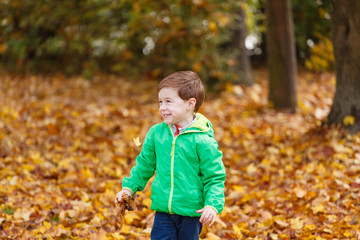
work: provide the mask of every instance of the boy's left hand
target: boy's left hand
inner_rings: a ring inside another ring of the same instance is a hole
[[[204,225],[207,225],[205,224],[209,223],[209,227],[211,227],[215,222],[216,217],[217,213],[216,212],[213,208],[209,207],[203,207],[205,208],[195,211],[198,213],[202,213],[202,214],[199,221]]]

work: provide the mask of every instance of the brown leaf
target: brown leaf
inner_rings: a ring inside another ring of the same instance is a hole
[[[123,193],[121,200],[117,203],[116,202],[117,216],[119,227],[121,229],[123,223],[123,219],[125,215],[127,209],[129,211],[137,210],[136,206],[134,201],[137,195],[132,196],[126,195],[128,194]]]

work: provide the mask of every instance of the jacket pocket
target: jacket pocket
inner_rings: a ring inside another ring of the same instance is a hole
[[[162,189],[161,190],[161,185],[157,177],[155,176],[154,180],[151,186],[151,198],[153,201],[157,198],[159,197],[157,196],[161,193]]]
[[[152,205],[151,209],[156,210],[164,211],[166,212],[168,208],[167,206],[168,204],[168,200],[169,196],[167,192],[163,187],[159,179],[155,175],[155,178],[152,184],[151,189],[151,195]]]
[[[200,204],[202,204],[204,201],[203,191],[203,187],[202,186],[197,184],[198,183],[193,183],[192,187],[190,193],[189,191],[191,199],[193,199],[193,202]]]

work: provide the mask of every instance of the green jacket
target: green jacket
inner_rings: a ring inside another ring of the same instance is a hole
[[[145,138],[142,150],[136,159],[136,165],[131,170],[130,177],[123,179],[122,187],[129,190],[134,194],[138,191],[142,191],[150,178],[156,173],[151,189],[152,193],[151,197],[152,201],[151,209],[160,212],[164,212],[193,217],[200,216],[196,211],[206,206],[210,206],[220,213],[224,205],[224,194],[225,168],[222,161],[222,152],[218,150],[218,145],[213,136],[214,132],[210,121],[197,112],[197,120],[191,125],[176,137],[173,136],[170,126],[164,123],[157,124],[151,127]]]

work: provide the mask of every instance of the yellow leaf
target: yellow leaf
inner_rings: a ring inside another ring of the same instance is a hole
[[[68,235],[71,234],[69,229],[64,227],[62,224],[56,224],[58,225],[54,226],[54,231],[52,231],[52,234],[54,234],[54,236],[59,237],[64,234],[64,235]]]
[[[245,192],[244,188],[240,185],[234,185],[233,188],[236,192],[243,193]]]
[[[137,212],[130,211],[126,213],[124,218],[126,222],[126,223],[131,224],[136,220],[140,220],[140,217],[135,213]]]
[[[226,83],[225,86],[226,91],[230,93],[233,93],[233,89],[234,85],[230,83]]]
[[[296,219],[292,219],[290,220],[291,228],[295,230],[299,230],[303,229],[304,221],[299,218],[294,218]]]
[[[76,111],[72,111],[71,114],[74,118],[75,116],[75,118],[80,116],[80,113]]]
[[[293,166],[291,164],[287,164],[285,167],[285,169],[288,173],[289,172],[293,171]]]
[[[105,216],[101,213],[99,213],[96,215],[100,220],[102,223],[105,219]]]
[[[83,222],[75,224],[75,228],[78,229],[87,227],[89,225],[86,223]]]
[[[343,235],[348,238],[353,236],[353,233],[348,230],[346,230]]]
[[[45,104],[43,107],[46,114],[47,112],[47,114],[51,113],[51,110],[53,106],[51,105],[53,104]]]
[[[336,153],[335,155],[334,153],[334,158],[342,160],[347,160],[348,159],[348,155],[343,153]],[[339,164],[337,165],[342,165],[340,164]]]
[[[121,229],[121,233],[124,234],[128,234],[130,232],[130,228],[129,225],[124,224]],[[126,215],[125,216],[126,218]]]
[[[297,163],[301,163],[302,159],[301,155],[296,155],[294,159],[294,162]]]
[[[86,202],[90,200],[90,198],[88,194],[86,192],[82,191],[81,192],[81,201]]]
[[[234,224],[233,223],[233,228],[237,237],[239,238],[237,239],[242,239],[243,235],[241,231],[241,228]]]
[[[47,230],[51,229],[52,226],[51,223],[50,223],[46,221],[44,221],[43,224],[46,230],[47,228]]]
[[[311,111],[309,107],[308,108],[307,104],[299,100],[298,101],[298,106],[303,110],[306,112],[310,112]]]
[[[246,202],[251,202],[253,200],[253,196],[250,194],[244,194],[242,198],[241,197],[241,202],[245,203]]]
[[[35,165],[25,164],[21,166],[23,167],[22,168],[29,171],[33,171],[35,169]]]
[[[211,21],[208,26],[209,30],[214,31],[218,30],[217,29],[217,26],[215,22],[213,21]]]
[[[19,114],[15,109],[11,108],[4,106],[6,107],[3,107],[0,113],[0,117],[8,117],[12,119],[16,119],[19,115]]]
[[[201,62],[197,62],[193,64],[193,70],[196,72],[200,72],[202,70],[202,66]]]
[[[149,208],[150,208],[151,204],[151,199],[150,198],[146,198],[143,200],[143,204]]]
[[[44,158],[41,157],[41,153],[39,152],[32,152],[31,154],[30,152],[30,157],[33,161],[35,164],[41,164],[45,161]]]
[[[276,224],[277,224],[281,227],[285,228],[286,227],[290,224],[286,222],[281,220],[282,219],[277,219],[275,220]]]
[[[257,169],[257,168],[252,162],[247,168],[247,173],[251,175],[252,174],[256,173]]]
[[[312,209],[314,213],[314,214],[319,213],[324,213],[325,211],[325,209],[323,205],[319,205],[312,207]]]
[[[124,240],[125,238],[125,236],[124,235],[120,235],[120,233],[118,232],[114,232],[116,233],[111,233],[110,236],[111,236],[116,240]]]
[[[39,233],[43,233],[41,234],[45,233],[46,229],[44,226],[39,227],[41,228],[35,229],[33,231],[34,233],[32,234]]]
[[[6,51],[7,47],[7,44],[3,43],[4,44],[0,44],[0,54],[1,54]]]
[[[141,145],[139,137],[135,137],[137,138],[133,138],[133,140],[136,146],[140,146]]]
[[[94,178],[92,171],[88,168],[84,169],[84,168],[80,170],[80,174],[81,178],[88,179]]]
[[[311,224],[307,224],[306,226],[305,224],[305,230],[310,230],[311,231],[315,229],[315,225]]]
[[[219,24],[221,27],[225,27],[230,21],[228,17],[224,15],[223,15],[217,20],[219,20]]]
[[[265,224],[261,223],[257,223],[257,228],[260,229],[266,227]]]
[[[90,222],[90,224],[92,224],[94,226],[101,226],[102,219],[104,218],[103,216],[98,213],[98,214],[93,217]]]
[[[59,168],[68,168],[73,161],[73,160],[69,158],[64,158],[66,159],[61,160],[58,165]]]
[[[343,124],[346,126],[350,125],[354,125],[355,121],[355,120],[354,116],[350,115],[346,115],[348,116],[345,116],[343,120]]]

